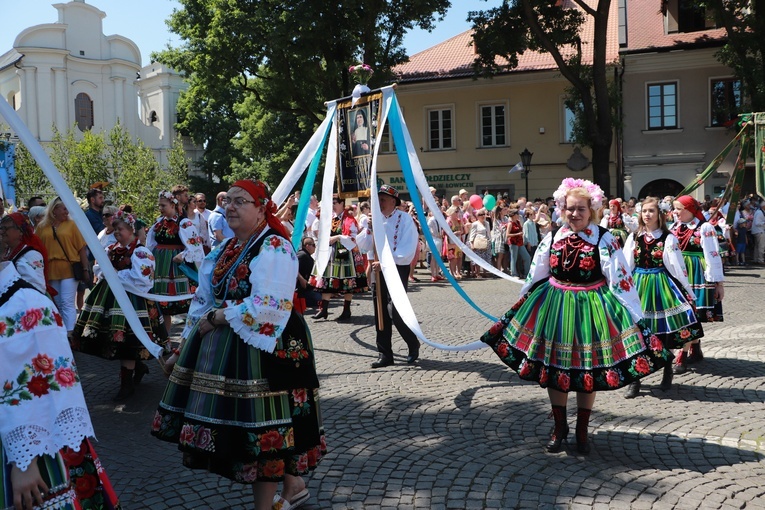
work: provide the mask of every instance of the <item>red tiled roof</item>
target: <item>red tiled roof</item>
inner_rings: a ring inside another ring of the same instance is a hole
[[[409,61],[393,68],[400,82],[425,81],[473,76],[472,66],[476,56],[475,50],[472,44],[472,30],[468,30],[430,48],[411,56]],[[527,51],[518,57],[518,66],[511,70],[502,71],[504,73],[524,72],[557,69],[557,65],[550,54],[531,51]],[[614,61],[618,56],[618,43],[617,36],[618,10],[614,0],[609,14],[607,50],[607,61]],[[585,22],[582,28],[581,35],[584,62],[592,62],[592,42],[594,35],[594,19],[585,13]],[[571,0],[563,0],[563,8],[580,8]],[[506,64],[506,60],[498,57],[496,61],[500,66]],[[597,0],[586,0],[588,5],[597,6]]]
[[[724,28],[685,33],[674,33],[666,34],[664,26],[664,15],[661,11],[661,0],[639,0],[627,2],[627,47],[622,50],[627,52],[675,48],[684,46],[718,44],[727,40],[727,35]]]

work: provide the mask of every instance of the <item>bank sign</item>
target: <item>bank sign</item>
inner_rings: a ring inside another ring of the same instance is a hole
[[[454,174],[440,174],[426,175],[428,184],[438,189],[455,189],[464,188],[469,190],[475,186],[471,179],[471,173],[456,173]],[[383,178],[378,175],[377,183],[378,188],[384,184],[388,184],[399,190],[400,192],[407,193],[408,191],[404,177],[399,175]]]

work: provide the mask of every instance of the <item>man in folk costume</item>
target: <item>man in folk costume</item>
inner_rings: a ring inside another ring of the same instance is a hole
[[[417,229],[411,216],[397,208],[401,203],[398,191],[390,186],[384,185],[378,190],[379,203],[383,218],[383,224],[375,228],[383,228],[393,255],[398,273],[405,290],[408,288],[408,279],[411,262],[415,256],[419,239]],[[402,319],[392,302],[386,281],[382,273],[378,271],[381,263],[374,260],[372,267],[379,279],[374,285],[380,285],[380,298],[384,307],[382,321],[382,328],[378,327],[377,336],[377,344],[379,359],[371,365],[373,369],[394,365],[392,346],[392,324],[394,324],[408,346],[407,363],[414,363],[419,357],[419,340]],[[361,251],[370,251],[374,246],[371,221],[369,227],[358,234],[356,241]],[[377,292],[373,292],[373,296],[376,324],[380,324],[378,315]]]

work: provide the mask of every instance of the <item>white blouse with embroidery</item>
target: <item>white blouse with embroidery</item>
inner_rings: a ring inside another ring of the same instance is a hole
[[[667,270],[675,279],[681,283],[686,292],[688,298],[695,300],[695,295],[688,279],[686,266],[682,256],[677,239],[673,234],[669,233],[664,242],[662,259],[664,266]],[[625,243],[624,251],[627,264],[632,272],[635,268],[635,260],[633,254],[636,242],[635,238],[636,234],[630,234]],[[662,235],[662,229],[657,229],[650,233],[655,240]],[[646,235],[645,231],[637,234],[638,237]]]
[[[117,274],[120,279],[125,285],[127,291],[137,293],[148,293],[152,290],[154,283],[155,257],[149,249],[139,244],[134,250],[131,256],[131,267],[125,269],[117,270]],[[97,263],[93,267],[94,275],[99,281],[103,276],[103,272]],[[115,244],[107,248],[107,252],[110,256],[112,250],[120,245]]]
[[[268,352],[273,352],[278,339],[284,331],[292,310],[292,302],[298,270],[298,262],[296,254],[290,242],[272,232],[264,240],[259,252],[250,262],[245,271],[234,267],[223,285],[236,285],[239,279],[246,277],[251,285],[250,295],[240,302],[228,299],[223,302],[224,315],[229,324],[245,343]],[[204,260],[199,271],[199,285],[190,306],[185,327],[182,334],[183,338],[189,338],[198,323],[213,307],[212,274],[221,251],[231,242],[237,242],[234,238],[215,248]],[[239,276],[239,271],[249,274]]]
[[[180,252],[183,256],[185,261],[195,263],[200,263],[205,257],[203,245],[203,240],[191,220],[184,218],[179,221],[179,237],[184,246],[184,250]],[[150,250],[152,250],[158,245],[153,227],[147,230],[146,247]],[[162,221],[162,216],[156,222]]]
[[[389,244],[391,248],[396,265],[406,265],[410,264],[415,255],[419,241],[419,236],[416,225],[410,215],[399,210],[397,208],[391,215],[383,220],[383,227]],[[370,251],[374,248],[373,236],[372,232],[368,228],[361,231],[356,238],[360,250],[365,251]]]
[[[534,284],[551,276],[550,265],[550,249],[552,244],[569,236],[577,235],[587,242],[598,246],[601,271],[610,289],[618,300],[626,307],[635,322],[643,318],[640,300],[634,284],[631,271],[628,266],[625,257],[614,236],[609,232],[605,232],[598,242],[599,230],[597,224],[591,223],[586,228],[577,233],[573,231],[566,225],[560,228],[553,239],[552,232],[546,235],[536,250],[529,273],[519,295],[524,296]]]
[[[690,222],[684,224],[691,230],[700,228],[700,237],[702,250],[706,265],[704,276],[705,280],[709,282],[723,282],[725,279],[722,260],[719,251],[716,229],[708,222],[701,223],[699,219],[695,218]]]
[[[4,385],[0,398],[0,441],[9,461],[24,471],[35,458],[42,455],[53,455],[66,446],[78,451],[84,438],[95,436],[61,316],[52,301],[35,290],[25,288],[17,291],[0,306],[0,383]],[[0,295],[21,277],[11,262],[0,263]]]

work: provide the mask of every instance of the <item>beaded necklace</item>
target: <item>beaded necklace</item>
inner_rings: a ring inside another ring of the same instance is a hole
[[[693,236],[695,229],[690,229],[687,225],[682,223],[675,233],[675,235],[678,239],[681,250],[686,250],[687,247],[690,241]]]
[[[230,240],[219,260],[218,260],[211,276],[211,284],[214,290],[218,288],[228,279],[231,272],[237,267],[252,245],[259,237],[262,232],[267,225],[265,218],[255,229],[248,239],[247,243],[241,243]],[[223,299],[225,302],[228,291],[228,288],[226,288]]]

